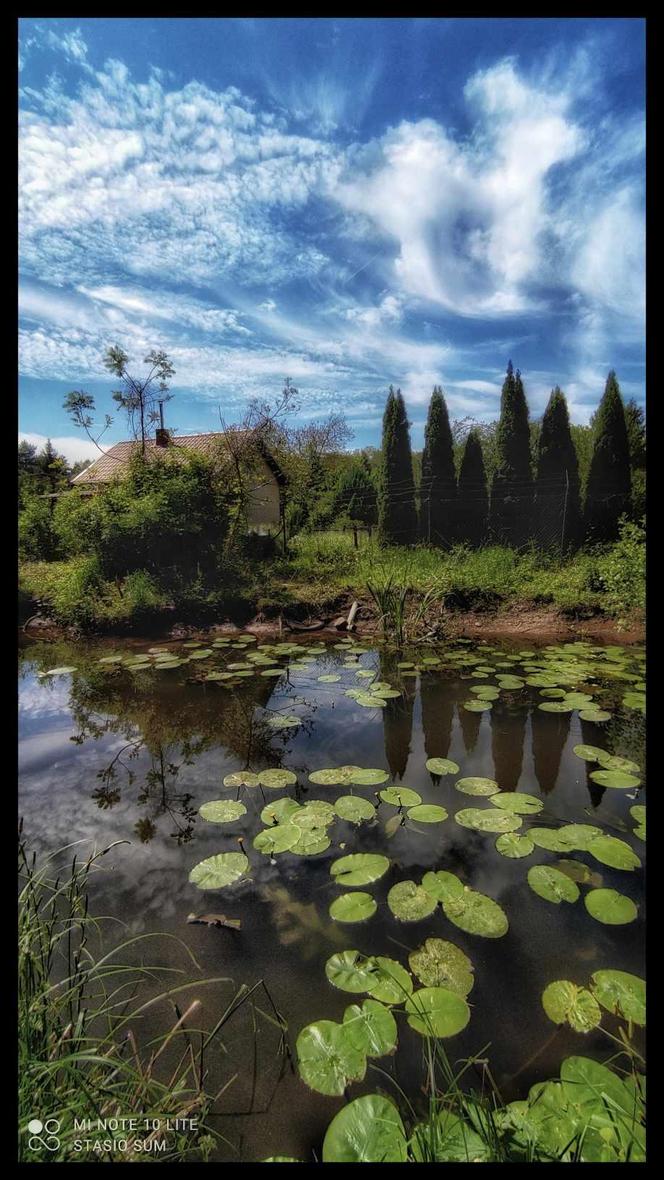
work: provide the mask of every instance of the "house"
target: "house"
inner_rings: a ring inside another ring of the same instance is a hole
[[[279,465],[260,439],[251,446],[250,481],[247,500],[247,524],[249,533],[274,534],[283,532],[286,479]],[[245,431],[214,432],[184,436],[171,436],[167,430],[158,428],[155,437],[145,439],[145,456],[148,461],[158,461],[164,456],[176,460],[193,453],[212,459],[222,459],[231,455],[239,456],[239,462],[243,465],[242,444],[249,438]],[[104,485],[123,476],[127,469],[131,456],[139,450],[141,445],[137,440],[117,443],[71,480],[71,486],[92,493]]]

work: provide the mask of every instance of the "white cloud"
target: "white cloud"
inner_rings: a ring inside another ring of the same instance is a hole
[[[70,464],[86,460],[93,460],[100,457],[100,449],[83,436],[65,436],[63,437],[51,437],[50,441],[58,453],[63,454]],[[24,441],[36,446],[38,450],[42,449],[47,442],[48,436],[33,432],[19,432],[18,437],[19,443]],[[101,446],[103,450],[108,448]]]

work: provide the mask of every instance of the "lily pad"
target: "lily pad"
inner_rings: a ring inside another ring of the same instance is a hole
[[[378,695],[366,693],[360,693],[354,698],[359,705],[368,708],[382,708],[386,707],[386,699]]]
[[[325,1095],[342,1095],[350,1081],[363,1079],[366,1071],[366,1055],[354,1047],[341,1025],[329,1020],[321,1020],[304,1028],[297,1037],[296,1050],[300,1077],[312,1089]]]
[[[443,986],[465,997],[471,990],[474,984],[473,965],[470,959],[454,944],[438,938],[429,938],[419,949],[409,954],[409,964],[412,972],[424,987],[434,987]]]
[[[381,769],[371,769],[357,768],[350,776],[348,780],[352,785],[365,786],[372,786],[379,785],[387,781],[390,777],[388,772]]]
[[[644,980],[630,973],[618,970],[597,970],[591,977],[590,984],[594,995],[601,1005],[610,1012],[641,1026],[646,1025],[646,985]]]
[[[639,764],[627,758],[602,753],[598,760],[602,768],[606,770],[619,771],[634,775],[640,775],[640,768]]]
[[[579,899],[580,893],[577,885],[569,877],[552,866],[542,865],[536,865],[529,869],[527,879],[532,890],[543,899],[558,904],[564,901],[572,903]]]
[[[379,792],[380,799],[384,802],[394,806],[413,807],[422,803],[422,798],[418,793],[411,789],[406,787],[393,786],[384,789]]]
[[[226,887],[236,882],[245,874],[249,866],[249,860],[243,852],[228,852],[211,856],[198,863],[191,871],[188,880],[202,890],[214,890]]]
[[[592,889],[585,897],[584,901],[586,908],[592,917],[601,922],[608,925],[622,925],[630,923],[636,919],[638,912],[636,904],[628,897],[612,889]]]
[[[289,822],[292,818],[294,814],[300,810],[300,804],[295,800],[289,797],[284,797],[267,804],[260,813],[260,817],[263,823],[269,825]]]
[[[422,879],[422,887],[438,901],[444,904],[449,899],[462,896],[464,892],[463,882],[455,875],[445,870],[426,872]]]
[[[407,812],[407,817],[415,822],[432,824],[442,822],[448,818],[448,813],[445,808],[437,805],[425,804],[421,804],[410,808]]]
[[[512,859],[518,859],[530,855],[534,850],[535,846],[533,842],[527,834],[509,833],[505,833],[497,837],[495,846],[498,852],[505,857]]]
[[[601,1011],[596,999],[591,992],[567,980],[559,980],[553,982],[546,987],[542,995],[542,1003],[547,1016],[556,1024],[568,1023],[575,1031],[586,1034],[601,1023]]]
[[[267,724],[272,728],[277,730],[296,727],[302,724],[302,718],[295,715],[285,714],[274,714],[267,718]]]
[[[638,787],[641,781],[639,777],[620,770],[598,770],[590,773],[590,777],[593,781],[606,788],[627,789]]]
[[[488,808],[466,808],[457,812],[454,817],[457,823],[464,827],[480,831],[500,833],[513,831],[521,827],[523,821],[521,817],[510,812],[501,811],[496,808],[490,807]]]
[[[369,1057],[380,1057],[393,1052],[397,1042],[397,1024],[389,1008],[375,999],[368,998],[361,1004],[353,1004],[345,1009],[343,1022],[348,1038],[352,1046]]]
[[[330,873],[339,885],[346,886],[364,886],[378,880],[387,872],[390,863],[388,858],[380,854],[364,853],[355,853],[337,859],[331,864]]]
[[[473,796],[488,796],[496,794],[500,789],[496,781],[485,778],[469,777],[459,779],[454,785],[456,789],[465,794]]]
[[[573,747],[573,751],[575,755],[585,761],[592,762],[599,762],[601,757],[608,756],[604,750],[595,746],[584,744],[580,744]]]
[[[377,909],[377,903],[371,894],[360,891],[341,895],[333,900],[329,908],[330,917],[337,922],[350,923],[364,922],[374,915]]]
[[[616,837],[605,835],[600,835],[589,841],[587,849],[594,857],[602,863],[616,869],[631,871],[641,866],[641,860],[626,842]]]
[[[610,720],[611,716],[609,712],[597,709],[597,710],[586,709],[578,713],[579,718],[584,721],[599,723]]]
[[[491,796],[491,804],[503,810],[518,814],[530,815],[540,812],[543,807],[543,802],[535,796],[519,792],[501,792]]]
[[[366,989],[373,998],[392,1005],[403,1003],[407,996],[413,992],[413,985],[411,976],[399,962],[388,957],[378,956],[373,962],[373,969],[370,987]]]
[[[253,848],[266,855],[273,855],[293,850],[302,837],[302,831],[293,823],[279,823],[262,831],[258,832],[253,841]]]
[[[317,678],[319,682],[324,683],[333,683],[338,682],[342,679],[340,674],[324,674]]]
[[[300,830],[300,839],[294,844],[290,850],[297,855],[315,855],[327,850],[330,846],[331,842],[324,829],[319,827],[315,827],[309,830]]]
[[[375,817],[375,807],[370,801],[358,796],[347,795],[339,797],[336,801],[334,807],[336,813],[340,818],[349,822],[357,824],[365,820],[371,819]]]
[[[413,993],[406,1001],[405,1008],[409,1025],[423,1036],[444,1038],[454,1036],[464,1029],[470,1020],[470,1010],[464,998],[456,992],[446,987],[425,987]]]
[[[282,789],[297,782],[297,776],[292,772],[288,770],[279,768],[267,769],[259,772],[259,782],[261,786],[271,789]]]
[[[236,820],[246,813],[247,810],[243,803],[234,801],[215,800],[203,804],[199,809],[199,813],[201,818],[209,822],[218,823],[227,823]]]
[[[443,776],[451,774],[458,773],[459,767],[456,763],[448,759],[435,757],[431,758],[426,761],[426,768],[432,774],[436,776]]]
[[[493,704],[489,701],[475,700],[468,700],[463,703],[464,710],[474,712],[485,712],[491,710]]]
[[[466,887],[461,895],[450,897],[442,903],[446,917],[461,930],[484,937],[495,938],[504,936],[510,927],[507,916],[501,906],[493,899],[481,893]]]
[[[331,956],[327,961],[325,967],[325,973],[330,983],[335,987],[346,992],[355,993],[369,992],[375,979],[374,973],[377,962],[372,958],[368,958],[356,950],[345,950]]]
[[[366,1095],[352,1101],[341,1109],[329,1124],[323,1144],[322,1158],[324,1162],[351,1163],[372,1163],[407,1162],[407,1144],[403,1124],[397,1108],[392,1101],[379,1095]]]
[[[330,768],[322,769],[309,774],[309,781],[319,785],[334,786],[336,785],[349,784],[353,773],[360,771],[361,768],[353,766],[343,766],[345,767]]]
[[[406,880],[395,884],[390,890],[387,896],[387,903],[390,910],[399,920],[408,922],[421,920],[431,915],[437,907],[437,900],[421,886],[410,880]]]
[[[242,786],[251,787],[255,787],[259,785],[259,775],[253,772],[247,771],[240,771],[231,773],[225,776],[223,780],[223,785],[227,787],[238,787]]]

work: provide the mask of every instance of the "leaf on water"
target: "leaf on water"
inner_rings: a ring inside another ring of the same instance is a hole
[[[192,869],[189,875],[189,881],[202,890],[213,890],[226,887],[234,883],[245,874],[249,866],[249,861],[245,854],[240,852],[229,852],[214,855],[200,862]]]
[[[542,1004],[547,1015],[555,1024],[568,1023],[575,1031],[586,1034],[601,1023],[601,1013],[599,1005],[591,992],[567,980],[559,980],[553,982],[546,987],[542,995]]]
[[[496,781],[485,778],[469,777],[459,779],[454,785],[456,789],[462,793],[473,796],[490,796],[498,793],[500,789]]]
[[[226,823],[231,822],[239,818],[246,813],[247,810],[243,803],[234,801],[213,800],[202,805],[199,809],[199,813],[201,818],[209,822],[218,823]]]
[[[622,925],[630,923],[636,919],[638,912],[636,904],[628,897],[612,889],[599,888],[591,890],[585,897],[584,902],[587,910],[593,918],[607,925]]]
[[[491,796],[490,803],[502,810],[509,811],[516,814],[536,814],[541,811],[544,805],[542,801],[533,795],[515,791],[511,792],[501,792]]]
[[[373,998],[392,1005],[403,1003],[407,996],[413,992],[413,985],[411,976],[399,962],[388,957],[378,956],[373,961],[374,966],[370,986],[366,989]]]
[[[409,1025],[423,1036],[444,1038],[456,1035],[468,1024],[470,1017],[470,1010],[463,996],[446,987],[426,987],[414,992],[406,1001],[405,1008]]]
[[[393,1052],[397,1043],[397,1024],[390,1010],[377,1000],[368,997],[361,1005],[353,1004],[346,1008],[344,1015],[343,1022],[349,1040],[352,1046],[369,1057],[380,1057]]]
[[[521,817],[510,812],[503,811],[489,806],[488,808],[468,808],[458,811],[454,817],[456,822],[461,826],[479,831],[500,833],[513,831],[521,827],[523,822]]]
[[[297,845],[302,837],[302,830],[293,823],[281,822],[257,833],[253,840],[253,848],[262,853],[270,856],[293,850]]]
[[[470,959],[454,944],[438,938],[428,938],[420,948],[409,954],[409,964],[412,972],[424,987],[434,987],[443,986],[465,997],[471,990],[474,984],[473,965]]]
[[[641,781],[639,777],[621,770],[598,770],[590,773],[591,780],[606,788],[622,789],[626,789],[638,787]]]
[[[387,872],[390,863],[388,858],[380,854],[362,853],[355,853],[340,858],[332,862],[329,872],[339,885],[346,886],[363,886],[378,880]]]
[[[374,915],[377,909],[377,903],[371,894],[364,892],[355,892],[342,895],[334,899],[329,908],[329,915],[333,920],[344,923],[353,923],[364,922]]]
[[[297,782],[297,776],[292,772],[288,770],[280,768],[262,770],[258,776],[260,785],[270,789],[282,789]]]
[[[641,1026],[646,1025],[646,985],[644,980],[630,973],[618,970],[597,970],[591,977],[590,984],[593,994],[602,1006],[612,1013]]]
[[[415,822],[432,824],[442,822],[448,818],[448,813],[445,808],[436,805],[422,804],[410,808],[407,812],[407,817]]]
[[[253,772],[247,771],[240,771],[231,773],[225,776],[223,780],[223,785],[227,787],[238,787],[242,786],[251,787],[255,787],[259,785],[259,775]]]
[[[452,923],[465,932],[484,937],[495,938],[504,936],[509,928],[507,916],[501,906],[493,899],[466,886],[462,894],[449,897],[442,902],[444,913]]]
[[[530,868],[527,875],[528,883],[533,891],[539,896],[547,901],[559,904],[563,901],[572,903],[579,899],[580,893],[578,887],[574,881],[554,867],[545,865],[537,865]]]
[[[456,763],[451,760],[443,758],[431,758],[426,761],[426,768],[432,774],[436,776],[443,776],[458,773],[460,768]]]
[[[356,950],[345,950],[331,956],[327,961],[325,967],[325,973],[330,983],[337,988],[344,991],[354,993],[369,992],[376,977],[376,960],[365,956]]]
[[[431,915],[437,907],[437,900],[420,885],[410,880],[396,883],[388,892],[387,899],[388,908],[399,920],[408,922],[421,920]]]
[[[366,1071],[366,1056],[352,1045],[341,1024],[327,1020],[322,1020],[305,1027],[300,1033],[296,1042],[296,1051],[300,1078],[313,1090],[326,1095],[342,1095],[350,1081],[363,1079]]]
[[[533,842],[527,834],[521,835],[517,833],[506,833],[501,835],[497,838],[495,846],[498,852],[506,858],[517,859],[530,855],[534,850],[535,846]]]
[[[359,796],[346,795],[337,799],[334,805],[334,809],[337,815],[342,819],[352,823],[357,824],[365,820],[373,819],[375,816],[375,806],[369,801]]]
[[[613,868],[629,871],[633,871],[641,866],[641,860],[626,842],[616,837],[605,835],[599,835],[588,842],[587,850],[601,863]]]
[[[384,802],[394,806],[413,807],[422,803],[422,799],[420,795],[412,789],[405,787],[392,786],[384,789],[379,792],[380,799]]]
[[[391,1100],[378,1095],[366,1095],[352,1101],[340,1110],[329,1125],[324,1139],[322,1155],[323,1162],[352,1163],[372,1163],[407,1162],[407,1144],[403,1124],[397,1108]]]

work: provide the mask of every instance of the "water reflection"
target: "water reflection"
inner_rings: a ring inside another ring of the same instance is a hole
[[[457,708],[458,718],[463,738],[463,741],[466,754],[470,754],[475,750],[477,743],[484,714],[466,710],[459,701]]]
[[[490,712],[491,740],[495,780],[503,791],[516,791],[522,773],[524,746],[528,709],[520,700],[496,699]]]
[[[563,752],[569,737],[571,713],[549,713],[540,710],[534,707],[531,714],[531,741],[534,771],[542,794],[548,795],[555,789],[559,774]]]
[[[454,713],[454,704],[450,684],[431,675],[423,675],[420,686],[421,716],[424,739],[424,747],[427,759],[436,757],[447,758],[451,744]]]
[[[410,755],[413,724],[413,711],[416,694],[416,677],[403,680],[403,692],[401,697],[388,700],[386,706],[381,710],[383,719],[385,756],[392,778],[396,780],[403,779]],[[393,682],[396,674],[397,656],[381,652],[379,668],[381,680]]]

